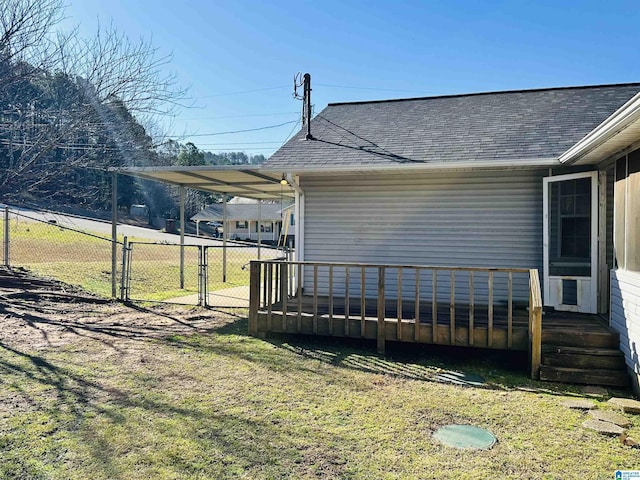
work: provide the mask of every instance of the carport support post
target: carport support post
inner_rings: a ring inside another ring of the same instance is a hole
[[[262,238],[261,234],[262,226],[262,199],[258,200],[258,217],[257,238],[257,243],[258,241],[257,249],[257,257],[259,261],[261,257],[261,244]]]
[[[184,186],[180,186],[180,288],[184,290],[184,242],[185,220],[185,190]]]
[[[226,192],[223,196],[223,283],[226,282],[227,272],[227,245],[228,227],[227,222],[228,224],[227,217],[227,197]]]
[[[117,209],[118,187],[117,172],[113,170],[112,175],[112,216],[111,220],[112,226],[112,236],[111,269],[112,291],[112,298],[116,298],[117,294]]]

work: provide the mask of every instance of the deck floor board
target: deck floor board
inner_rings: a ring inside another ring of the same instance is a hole
[[[493,304],[493,329],[489,329],[489,305],[473,305],[473,339],[470,339],[469,319],[470,305],[456,304],[453,319],[455,325],[451,326],[452,313],[450,302],[437,304],[437,324],[435,330],[433,324],[433,306],[431,301],[420,301],[418,306],[419,326],[415,326],[415,303],[413,299],[403,298],[401,304],[401,325],[398,326],[398,312],[396,299],[388,299],[385,303],[385,339],[391,341],[430,343],[503,349],[508,349],[508,311],[506,302]],[[318,296],[314,306],[314,296],[288,298],[286,312],[284,316],[281,302],[273,303],[269,309],[260,304],[259,315],[263,331],[326,335],[332,336],[375,339],[377,335],[377,300],[351,297],[347,303],[344,298],[334,297],[331,303],[327,297]],[[543,316],[542,331],[569,331],[591,333],[610,333],[610,329],[604,320],[596,315],[555,312],[548,312]],[[527,306],[514,304],[512,318],[512,350],[527,350],[529,317]],[[488,331],[492,331],[492,342],[488,342]],[[362,305],[365,309],[363,322]],[[317,317],[312,313],[317,310]]]

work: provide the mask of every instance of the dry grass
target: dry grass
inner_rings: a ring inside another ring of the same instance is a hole
[[[107,297],[111,297],[111,243],[109,238],[82,234],[59,226],[42,222],[21,219],[11,221],[10,228],[11,249],[10,253],[11,265],[25,267],[36,273],[79,286],[91,292]],[[134,243],[132,257],[130,299],[159,301],[198,293],[198,247],[185,247],[184,285],[180,286],[180,249],[177,245]],[[209,249],[209,275],[208,290],[212,291],[249,284],[249,272],[243,266],[256,256],[252,249],[229,248],[227,259],[227,274],[224,280],[222,274],[222,255],[219,249]],[[118,292],[121,275],[122,246],[118,244]],[[274,252],[264,249],[263,256]],[[3,221],[0,221],[0,233],[3,227]]]
[[[562,399],[583,396],[579,387],[529,381],[522,357],[493,352],[391,346],[387,357],[376,356],[373,343],[272,336],[266,341],[246,336],[246,319],[199,309],[172,308],[141,310],[82,296],[17,290],[5,293],[0,313],[5,318],[0,337],[0,477],[26,479],[223,479],[322,478],[333,479],[516,478],[533,479],[612,478],[616,468],[638,468],[638,452],[581,427],[585,414],[560,406]],[[430,436],[435,428],[450,423],[472,424],[489,429],[500,439],[490,451],[461,451],[439,444]],[[445,369],[481,374],[488,382],[484,387],[465,387],[438,382],[438,375]],[[630,435],[640,437],[640,420],[634,417]]]

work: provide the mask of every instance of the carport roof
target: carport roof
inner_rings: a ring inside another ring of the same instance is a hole
[[[208,192],[219,193],[256,199],[281,199],[282,197],[293,198],[294,192],[290,185],[283,186],[280,182],[283,177],[283,173],[272,170],[266,170],[256,166],[224,165],[226,166],[179,166],[157,167],[129,167],[113,169],[118,173],[148,180],[153,180]]]

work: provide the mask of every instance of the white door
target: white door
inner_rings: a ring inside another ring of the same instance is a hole
[[[597,313],[598,265],[597,261],[598,201],[598,191],[597,172],[578,173],[543,178],[544,191],[543,202],[544,225],[543,230],[544,292],[544,304],[559,310],[589,313]]]

